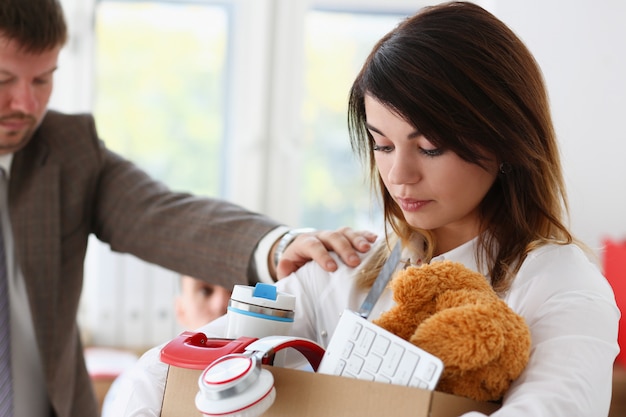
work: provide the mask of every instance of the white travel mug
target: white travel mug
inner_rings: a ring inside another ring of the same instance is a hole
[[[262,338],[268,336],[289,335],[294,319],[295,296],[283,292],[279,292],[274,285],[258,283],[254,286],[235,285],[230,300],[227,313],[228,319],[227,338],[250,337]]]

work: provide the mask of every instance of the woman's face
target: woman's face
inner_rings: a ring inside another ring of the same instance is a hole
[[[365,104],[367,127],[374,140],[374,156],[378,171],[389,193],[402,211],[406,220],[412,227],[432,231],[437,242],[436,255],[448,251],[476,237],[480,233],[479,225],[478,206],[494,182],[498,171],[496,161],[487,163],[488,169],[465,161],[452,151],[437,148],[413,126],[369,95],[365,96]]]

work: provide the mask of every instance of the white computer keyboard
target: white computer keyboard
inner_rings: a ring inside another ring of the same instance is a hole
[[[405,340],[368,321],[353,311],[345,310],[342,315],[317,372],[327,374],[351,377],[361,379],[434,390],[443,370],[444,365],[440,359]]]

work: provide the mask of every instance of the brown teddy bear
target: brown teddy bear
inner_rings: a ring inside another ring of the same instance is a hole
[[[445,366],[436,390],[483,401],[493,401],[500,400],[511,384],[520,374],[528,362],[530,349],[530,331],[524,319],[515,313],[496,294],[484,276],[467,268],[458,262],[440,261],[418,267],[410,267],[397,273],[390,284],[396,304],[393,308],[381,315],[374,323],[407,340],[441,359]]]

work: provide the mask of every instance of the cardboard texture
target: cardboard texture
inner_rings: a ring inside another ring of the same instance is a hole
[[[397,417],[457,417],[467,411],[480,411],[488,415],[499,408],[496,404],[479,402],[438,392],[433,392],[420,389],[359,380],[292,369],[263,366],[272,372],[275,380],[276,400],[263,417],[326,417],[330,416],[359,417],[390,415]],[[202,416],[195,406],[194,401],[198,388],[197,381],[202,371],[170,366],[167,378],[161,417]]]
[[[626,416],[626,368],[617,363],[614,366],[612,399],[610,408],[609,417],[622,417]]]

